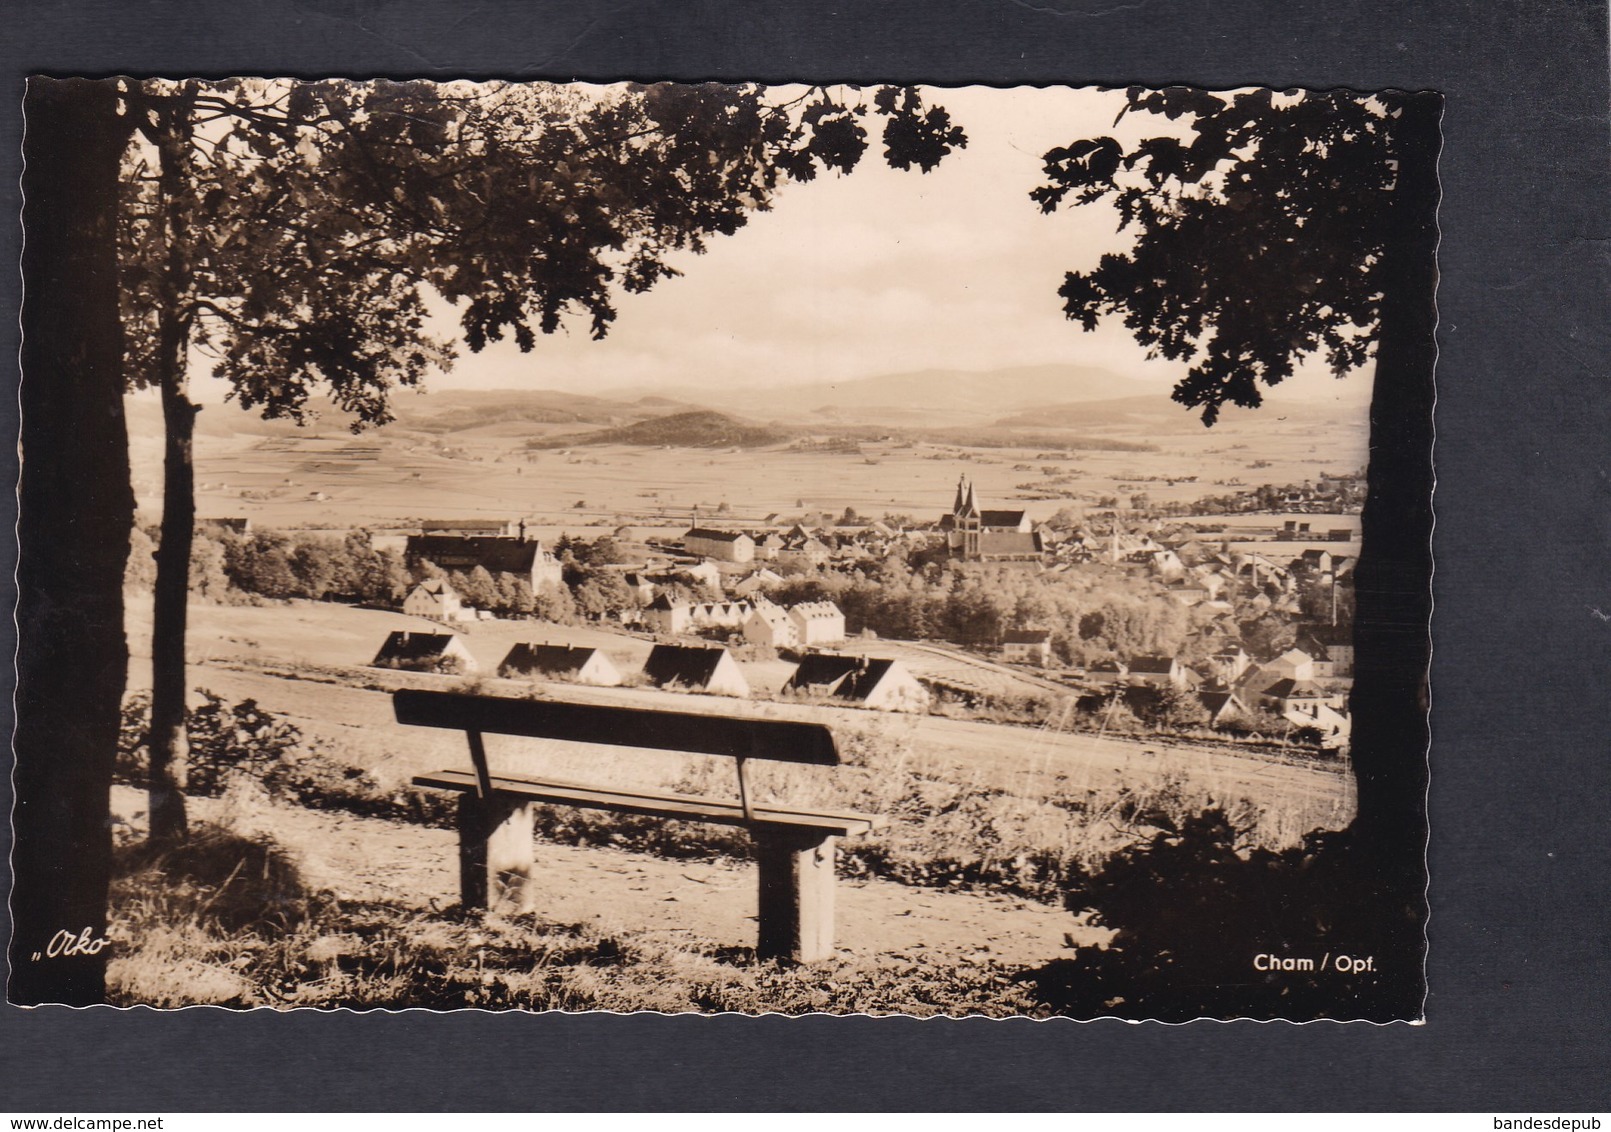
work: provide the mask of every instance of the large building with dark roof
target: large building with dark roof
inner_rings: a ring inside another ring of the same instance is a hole
[[[756,544],[750,536],[744,532],[699,527],[695,526],[682,536],[682,546],[687,553],[724,561],[747,563],[755,558]]]
[[[409,537],[405,549],[405,561],[410,570],[419,570],[426,560],[447,571],[470,571],[479,566],[494,575],[502,573],[514,574],[526,580],[534,592],[545,584],[564,585],[563,568],[558,559],[544,548],[539,540],[533,539],[486,536],[417,535]]]
[[[421,534],[432,535],[489,536],[514,536],[525,523],[508,520],[476,518],[472,519],[425,519],[420,522]]]

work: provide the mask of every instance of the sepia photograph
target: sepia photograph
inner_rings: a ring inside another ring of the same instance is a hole
[[[1441,98],[1427,93],[1265,89],[32,78],[27,93],[16,765],[9,1001],[21,1005],[1114,1018],[1418,1021],[1425,997],[1429,446]]]

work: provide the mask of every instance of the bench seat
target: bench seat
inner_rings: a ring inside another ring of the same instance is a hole
[[[788,827],[821,832],[833,836],[847,836],[865,833],[880,824],[879,816],[847,812],[785,810],[765,805],[751,806],[752,819],[746,819],[741,803],[647,790],[624,791],[571,783],[494,775],[489,779],[494,793],[524,800],[724,825]],[[446,770],[413,778],[415,786],[474,793],[478,790],[477,776],[471,772]]]
[[[836,842],[839,837],[865,833],[881,823],[876,815],[836,811],[811,811],[755,805],[746,767],[753,759],[829,767],[841,765],[837,742],[828,726],[797,721],[711,715],[540,699],[518,699],[449,692],[402,690],[392,696],[398,723],[463,731],[469,747],[471,770],[446,770],[413,778],[414,785],[457,792],[461,906],[494,911],[506,914],[532,911],[534,896],[536,808],[545,803],[740,827],[751,836],[758,874],[757,957],[811,962],[832,957]],[[730,801],[651,790],[625,789],[490,773],[483,733],[731,758],[737,770],[737,800]]]

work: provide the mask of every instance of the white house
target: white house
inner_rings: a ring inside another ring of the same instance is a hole
[[[1002,658],[1008,662],[1028,663],[1045,666],[1051,663],[1051,635],[1048,630],[1036,629],[1008,630],[1003,637]]]
[[[796,627],[799,645],[807,647],[844,641],[846,635],[844,615],[833,602],[812,602],[794,605],[788,609],[788,616]]]
[[[755,540],[754,558],[765,561],[771,561],[776,559],[780,550],[785,546],[785,540],[777,531],[768,531]]]
[[[1299,647],[1313,655],[1315,660],[1314,677],[1318,679],[1344,678],[1353,676],[1354,662],[1354,640],[1351,626],[1342,627],[1323,625],[1312,627],[1299,636]]]
[[[1351,717],[1328,702],[1310,700],[1295,700],[1287,702],[1279,708],[1281,715],[1297,727],[1314,729],[1319,732],[1322,747],[1332,749],[1348,747],[1351,736]]]
[[[747,698],[750,688],[732,655],[722,646],[678,645],[660,644],[655,646],[644,666],[644,675],[651,684],[663,688],[674,688]]]
[[[570,645],[521,643],[514,645],[499,666],[499,676],[511,678],[524,677],[564,681],[600,686],[617,686],[623,681],[620,672],[604,653],[596,648]]]
[[[899,660],[817,653],[810,653],[804,659],[783,690],[855,702],[876,710],[922,713],[927,710],[930,695]]]
[[[477,611],[465,605],[461,597],[445,579],[431,578],[415,586],[404,599],[403,610],[405,614],[443,621],[475,620]]]
[[[795,623],[784,608],[772,603],[763,601],[756,604],[742,627],[746,641],[775,648],[791,648],[799,645],[799,634]]]
[[[623,582],[637,604],[646,605],[650,603],[655,596],[656,589],[654,581],[639,571],[628,571],[623,574]]]
[[[1260,690],[1279,680],[1310,681],[1316,678],[1313,656],[1299,648],[1291,648],[1278,656],[1259,665],[1257,670],[1256,685]]]
[[[1185,566],[1174,550],[1164,549],[1153,552],[1149,557],[1148,564],[1151,571],[1161,579],[1167,582],[1177,581],[1185,575]]]
[[[645,574],[646,579],[657,585],[681,581],[689,581],[709,586],[718,590],[722,589],[722,576],[720,570],[713,561],[702,560],[698,562],[682,562],[662,567]]]
[[[693,626],[692,609],[690,603],[670,601],[663,593],[647,606],[642,612],[642,624],[651,632],[667,635],[677,635],[688,632]]]
[[[1210,726],[1219,727],[1239,717],[1245,717],[1249,714],[1248,709],[1235,692],[1227,689],[1200,691],[1197,698],[1209,716]]]
[[[776,556],[779,562],[797,566],[818,566],[831,559],[832,551],[819,539],[809,536],[800,540],[790,540],[786,546],[779,550]]]
[[[1214,655],[1208,661],[1208,671],[1215,682],[1225,687],[1233,686],[1252,664],[1252,660],[1239,645]]]
[[[1129,660],[1127,681],[1132,686],[1138,686],[1187,688],[1197,684],[1197,676],[1172,657],[1153,655],[1136,655]]]
[[[470,673],[477,670],[478,664],[460,637],[450,633],[432,633],[393,631],[387,638],[371,663],[375,667],[448,674]]]
[[[753,599],[758,595],[783,582],[783,577],[766,568],[762,567],[746,575],[727,589],[736,597]]]

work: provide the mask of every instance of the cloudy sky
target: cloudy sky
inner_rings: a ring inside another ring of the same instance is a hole
[[[772,211],[756,215],[733,237],[716,237],[705,254],[678,257],[683,277],[663,282],[647,295],[623,296],[608,339],[594,343],[581,320],[571,332],[539,337],[535,351],[522,355],[511,342],[492,343],[479,355],[463,350],[452,372],[431,378],[431,389],[546,388],[585,392],[704,386],[741,391],[937,368],[985,371],[1009,366],[1072,363],[1108,368],[1127,379],[1114,395],[1170,388],[1185,366],[1148,359],[1121,325],[1104,325],[1089,334],[1064,317],[1057,292],[1066,271],[1092,268],[1103,253],[1124,249],[1132,237],[1116,232],[1116,215],[1107,205],[1072,207],[1044,216],[1027,196],[1041,182],[1041,157],[1050,147],[1108,133],[1125,142],[1172,128],[1163,118],[1132,114],[1114,126],[1124,95],[1088,89],[974,88],[925,91],[927,100],[944,104],[970,137],[967,149],[951,154],[931,173],[893,171],[884,164],[876,141],[855,173],[784,186]],[[1354,400],[1369,393],[1364,374],[1339,384],[1318,364],[1270,395],[1274,401],[1294,396]],[[456,319],[444,308],[439,328],[455,338]]]

